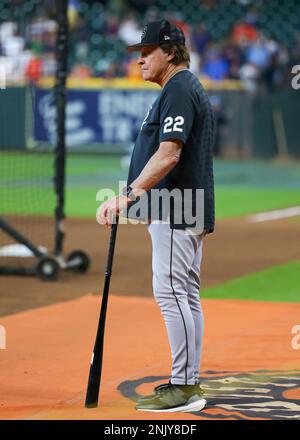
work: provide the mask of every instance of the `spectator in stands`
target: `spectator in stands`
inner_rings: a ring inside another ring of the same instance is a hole
[[[225,46],[223,50],[224,56],[227,62],[229,67],[228,76],[229,79],[239,80],[240,78],[240,74],[239,72],[241,67],[244,62],[245,55],[244,54],[240,47],[231,43],[230,43],[226,46]]]
[[[79,62],[75,64],[70,72],[69,76],[73,78],[88,78],[92,76],[92,72],[90,68],[90,67],[83,63]]]
[[[269,62],[263,74],[262,78],[266,86],[267,91],[272,92],[284,86],[290,84],[289,77],[289,71],[290,73],[289,64],[289,55],[287,50],[283,45],[277,44],[277,50],[272,52]]]
[[[1,49],[0,56],[2,53],[1,61],[1,65],[5,70],[5,75],[8,81],[17,82],[22,82],[24,79],[24,72],[27,64],[31,57],[30,51],[26,48],[24,39],[19,32],[17,23],[13,22],[2,23],[0,30],[0,37]]]
[[[141,74],[141,70],[139,65],[137,63],[136,58],[130,58],[130,59],[126,65],[125,70],[126,68],[126,76],[130,79],[140,79],[142,78]]]
[[[297,47],[296,29],[299,23],[290,23],[295,29],[295,42],[289,52],[282,42],[269,39],[267,34],[263,35],[260,30],[264,28],[263,16],[265,7],[264,2],[255,2],[247,0],[235,0],[233,9],[244,12],[244,16],[233,25],[232,31],[227,34],[228,40],[222,40],[222,49],[211,28],[204,27],[211,25],[209,20],[190,28],[187,20],[189,4],[172,12],[165,9],[164,14],[173,22],[181,27],[185,32],[191,53],[191,69],[197,75],[204,75],[212,80],[232,79],[245,81],[246,87],[253,92],[263,88],[270,92],[288,83],[291,66],[299,63],[300,43]],[[150,0],[99,0],[95,1],[69,0],[69,40],[70,66],[72,74],[79,77],[94,76],[108,77],[124,75],[133,78],[139,77],[132,62],[125,57],[117,60],[105,54],[106,47],[117,56],[122,42],[128,45],[138,40],[141,32],[140,28],[143,21],[152,21],[161,15],[161,8]],[[0,53],[1,65],[5,67],[7,77],[9,81],[22,82],[26,78],[35,83],[40,77],[53,74],[55,70],[56,22],[54,18],[53,0],[43,0],[36,9],[24,8],[24,15],[20,14],[20,7],[30,2],[19,0],[11,0],[10,17],[16,16],[11,21],[0,23]],[[202,0],[201,5],[204,14],[217,17],[220,4],[217,0]],[[100,49],[91,39],[96,33],[103,45]],[[102,52],[100,61],[93,54],[94,49]],[[226,25],[225,21],[220,26]]]
[[[270,58],[271,54],[269,48],[267,46],[266,41],[261,34],[257,36],[257,37],[249,46],[247,50],[246,51],[246,61],[250,64],[252,64],[262,71],[266,68],[270,60]]]
[[[24,38],[20,36],[18,32],[18,28],[16,23],[10,23],[10,24],[9,28],[6,28],[6,32],[2,32],[1,43],[3,54],[8,57],[15,58],[16,58],[21,54],[25,47],[25,43]]]
[[[212,80],[220,80],[224,79],[228,77],[229,70],[229,66],[227,61],[217,46],[210,48],[206,54],[205,60],[204,60],[202,72]]]
[[[190,70],[194,75],[199,76],[201,71],[201,59],[200,55],[195,49],[192,45],[190,48],[190,66],[189,68]]]
[[[29,62],[28,62],[25,73],[26,74],[26,78],[30,83],[35,84],[42,76],[42,72],[43,66],[42,57],[37,54],[38,55],[33,56]]]
[[[118,35],[120,39],[126,43],[126,45],[130,45],[133,44],[140,39],[141,31],[141,29],[134,15],[135,14],[129,13],[125,18],[120,24]]]
[[[47,52],[43,54],[42,63],[42,73],[43,77],[54,77],[56,73],[56,62],[55,53],[53,52]]]
[[[47,45],[47,49],[54,49],[56,42],[56,32],[57,26],[55,20],[49,18],[45,16],[37,16],[39,17],[34,17],[28,25],[26,30],[26,34],[28,35],[29,42],[34,43],[40,43],[41,46]]]
[[[239,72],[240,78],[240,79],[244,81],[244,84],[246,88],[249,92],[253,94],[258,90],[258,86],[260,78],[260,72],[258,68],[255,65],[246,63],[242,65]]]
[[[240,21],[235,24],[233,28],[232,35],[231,33],[232,42],[242,47],[248,46],[248,44],[249,44],[257,39],[258,35],[258,33],[255,27],[250,23],[245,22],[247,21]]]
[[[198,53],[198,54],[202,55],[211,41],[212,41],[210,34],[207,30],[202,24],[197,24],[194,28],[192,32],[191,41],[193,45]]]

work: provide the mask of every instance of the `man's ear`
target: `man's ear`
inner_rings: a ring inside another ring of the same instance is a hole
[[[170,49],[170,51],[167,56],[167,60],[170,61],[173,59],[174,59],[175,56],[174,49]]]

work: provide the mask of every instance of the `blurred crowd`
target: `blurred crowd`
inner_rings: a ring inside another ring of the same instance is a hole
[[[190,24],[177,13],[165,12],[161,13],[149,0],[82,2],[78,0],[69,0],[69,75],[76,78],[98,77],[111,78],[120,77],[139,78],[140,70],[136,63],[136,55],[126,52],[126,45],[139,41],[144,23],[148,21],[164,17],[172,21],[184,30],[191,57],[190,70],[200,77],[218,81],[227,79],[242,80],[251,93],[259,90],[272,91],[287,85],[290,80],[291,66],[300,63],[300,20],[295,25],[294,43],[290,48],[281,41],[276,40],[262,30],[261,25],[263,10],[250,3],[243,18],[235,21],[225,38],[216,38],[203,23]],[[42,77],[55,76],[55,53],[57,24],[52,1],[45,1],[37,9],[35,0],[27,0],[31,5],[33,13],[22,16],[17,20],[9,18],[5,20],[0,10],[0,67],[5,70],[7,79],[11,82],[20,82],[25,81],[36,82]],[[207,0],[202,2],[207,9],[213,8],[216,0]],[[11,0],[11,7],[20,8],[21,1]]]

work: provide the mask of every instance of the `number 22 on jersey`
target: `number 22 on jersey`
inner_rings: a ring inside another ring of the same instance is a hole
[[[177,116],[174,118],[170,116],[164,119],[164,127],[163,132],[166,133],[172,132],[174,131],[183,132],[183,128],[180,128],[183,126],[184,122],[184,117],[180,116]]]

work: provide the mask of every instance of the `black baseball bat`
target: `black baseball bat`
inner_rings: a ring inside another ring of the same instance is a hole
[[[91,362],[88,382],[86,395],[85,406],[87,408],[94,408],[98,406],[99,393],[100,389],[101,378],[103,358],[103,352],[104,338],[106,315],[110,282],[111,276],[114,252],[119,217],[116,217],[116,222],[112,226],[110,237],[109,247],[103,292],[100,315],[94,348]]]

